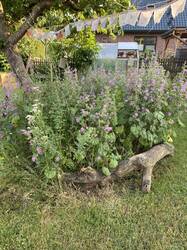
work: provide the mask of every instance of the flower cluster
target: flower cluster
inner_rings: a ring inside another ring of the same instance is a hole
[[[57,175],[58,171],[75,171],[83,167],[89,167],[100,169],[105,175],[109,175],[112,170],[117,166],[119,161],[161,142],[172,142],[174,135],[175,137],[174,125],[177,121],[181,126],[181,117],[186,109],[187,97],[187,73],[185,70],[172,80],[156,60],[152,60],[149,65],[144,66],[140,69],[129,70],[126,75],[116,71],[105,70],[102,68],[90,71],[88,75],[81,76],[69,69],[65,72],[63,81],[57,79],[53,82],[47,80],[42,82],[38,82],[36,87],[32,88],[27,105],[25,105],[22,98],[15,98],[19,103],[17,110],[17,115],[10,118],[6,117],[8,126],[11,124],[11,132],[13,137],[19,130],[19,135],[21,139],[15,136],[16,143],[22,141],[26,148],[25,153],[33,167],[48,178],[53,178]]]
[[[167,141],[171,142],[174,135],[173,125],[175,122],[180,120],[181,115],[186,109],[186,93],[187,88],[186,81],[187,78],[183,72],[172,81],[161,65],[157,61],[153,60],[150,63],[149,67],[143,67],[135,73],[133,70],[133,79],[131,71],[127,77],[126,86],[125,100],[127,107],[126,118],[129,122],[128,123],[130,130],[134,137],[138,139],[139,143],[139,146],[148,147],[163,141]]]

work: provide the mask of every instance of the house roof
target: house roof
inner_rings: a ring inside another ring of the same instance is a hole
[[[129,32],[150,32],[148,33],[157,32],[163,32],[161,33],[171,30],[169,29],[187,27],[187,1],[186,4],[184,11],[180,14],[174,19],[173,18],[171,14],[171,10],[170,6],[162,18],[159,24],[155,24],[152,17],[148,25],[145,27],[127,25],[123,26],[124,31]],[[165,0],[132,0],[132,2],[136,7],[136,8],[140,10],[145,9],[147,5],[155,5],[155,7],[159,7],[167,3],[166,2]]]

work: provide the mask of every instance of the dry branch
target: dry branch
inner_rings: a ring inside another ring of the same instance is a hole
[[[149,150],[143,153],[135,155],[127,160],[121,162],[117,168],[112,172],[110,176],[106,177],[96,170],[90,167],[82,169],[79,173],[73,174],[65,174],[63,180],[66,182],[70,182],[76,184],[82,184],[86,186],[92,187],[98,185],[105,186],[108,182],[116,180],[124,177],[132,171],[134,170],[141,169],[143,173],[142,178],[142,192],[149,192],[151,188],[151,183],[152,173],[153,169],[157,162],[158,162],[166,156],[173,155],[174,151],[174,146],[169,144],[161,144],[155,146]]]

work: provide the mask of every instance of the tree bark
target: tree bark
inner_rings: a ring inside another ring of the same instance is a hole
[[[26,20],[20,27],[17,32],[13,33],[8,39],[7,44],[8,42],[8,45],[12,46],[16,45],[21,38],[25,35],[29,28],[31,28],[34,24],[39,16],[48,8],[51,7],[52,3],[52,0],[42,0],[44,1],[39,1],[39,3],[34,6],[30,14],[26,19]]]
[[[4,12],[0,10],[0,38],[4,43],[4,48],[2,49],[4,52],[11,67],[13,72],[15,73],[18,80],[20,84],[24,89],[27,93],[30,89],[30,86],[32,81],[26,69],[21,56],[15,50],[15,48],[17,44],[25,34],[29,28],[33,26],[37,19],[47,8],[51,7],[52,3],[52,0],[42,0],[44,1],[39,1],[39,3],[34,6],[30,14],[26,19],[26,20],[20,27],[17,32],[13,33],[14,34],[9,35],[8,30],[8,25],[5,20]]]
[[[9,47],[5,49],[5,53],[8,61],[14,73],[15,73],[18,80],[20,84],[23,88],[25,92],[26,93],[30,92],[31,86],[32,81],[29,75],[23,62],[23,60],[21,56],[17,53],[16,53],[12,47]]]
[[[150,192],[151,188],[152,171],[157,162],[169,155],[173,155],[174,151],[173,145],[167,144],[161,144],[155,146],[149,150],[141,154],[135,155],[127,160],[121,162],[116,169],[112,172],[110,176],[106,177],[96,170],[89,167],[82,169],[79,173],[73,174],[64,174],[63,180],[66,182],[69,182],[77,184],[82,184],[89,187],[93,187],[97,185],[105,186],[109,182],[122,178],[129,174],[131,172],[138,169],[142,169],[143,174],[142,175],[142,192]]]

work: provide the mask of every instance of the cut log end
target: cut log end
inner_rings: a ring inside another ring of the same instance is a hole
[[[75,184],[81,184],[93,187],[98,185],[103,186],[110,182],[124,177],[132,171],[134,170],[141,169],[143,173],[142,178],[142,191],[147,193],[151,191],[152,173],[153,169],[156,163],[167,156],[174,154],[174,146],[170,144],[161,144],[155,146],[149,150],[141,154],[135,155],[127,160],[121,162],[118,166],[112,173],[109,177],[104,176],[99,172],[90,167],[82,169],[79,173],[71,175],[72,174],[64,174],[64,182],[71,182]]]

